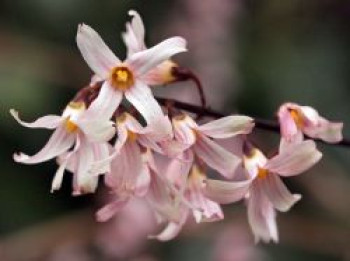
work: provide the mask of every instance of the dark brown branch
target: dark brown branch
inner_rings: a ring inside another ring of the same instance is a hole
[[[178,100],[156,97],[157,101],[164,106],[171,101],[172,105],[177,108],[193,113],[200,115],[205,116],[216,118],[224,117],[229,115],[207,108],[203,108],[199,106],[184,102],[178,101]],[[278,122],[271,120],[261,119],[253,116],[255,123],[256,128],[277,133],[281,132],[280,131]],[[338,143],[332,144],[325,142],[321,140],[308,137],[309,138],[321,143],[329,145],[341,146],[346,147],[350,147],[350,140],[344,138],[343,140]]]

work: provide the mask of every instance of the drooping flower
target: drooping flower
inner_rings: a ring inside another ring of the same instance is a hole
[[[240,163],[240,159],[219,145],[211,139],[223,139],[233,137],[240,134],[249,134],[254,126],[254,122],[250,117],[242,116],[229,116],[198,126],[197,123],[188,115],[184,114],[173,118],[173,123],[175,139],[182,146],[188,160],[188,164],[191,166],[195,155],[206,164],[227,178],[231,178],[235,170]],[[172,154],[171,150],[176,146],[172,143],[168,143],[169,151],[168,153]]]
[[[331,122],[320,116],[317,111],[313,108],[308,106],[301,106],[297,104],[293,103],[284,103],[280,108],[278,112],[278,116],[280,124],[282,138],[283,143],[287,144],[295,142],[300,142],[303,138],[303,133],[310,137],[320,139],[326,142],[331,143],[336,143],[342,140],[342,133],[343,123],[337,123]]]
[[[103,115],[110,118],[116,110],[124,96],[143,116],[147,123],[156,122],[163,114],[161,108],[153,96],[150,89],[147,84],[143,79],[143,76],[160,64],[168,59],[175,54],[186,51],[186,41],[180,37],[176,37],[170,38],[151,48],[136,52],[131,55],[124,61],[119,60],[103,41],[96,31],[87,25],[83,24],[78,26],[77,39],[77,43],[82,55],[87,63],[94,72],[97,78],[103,81],[103,85],[97,98],[92,103],[90,107],[93,112],[97,115]]]
[[[143,22],[139,14],[135,10],[130,10],[128,15],[132,16],[132,20],[126,24],[126,32],[122,34],[123,39],[127,47],[127,57],[131,57],[135,53],[146,50],[145,37],[145,30]],[[172,72],[173,68],[177,67],[176,63],[169,59],[168,59],[158,65],[153,69],[148,72],[142,76],[143,81],[150,85],[161,85],[166,84],[172,82],[176,79]]]
[[[97,176],[89,171],[95,161],[101,161],[105,158],[109,158],[109,149],[107,141],[115,135],[115,130],[113,122],[102,119],[92,118],[83,102],[70,102],[61,116],[51,115],[45,116],[38,119],[32,123],[23,122],[19,117],[17,112],[13,110],[10,111],[12,115],[21,125],[31,128],[38,128],[55,129],[55,130],[47,143],[39,152],[32,156],[27,155],[22,153],[14,154],[14,161],[26,164],[35,164],[47,161],[59,156],[59,166],[52,183],[52,191],[57,190],[60,188],[64,172],[66,168],[74,173],[73,182],[73,194],[77,195],[92,192],[96,189],[97,183]],[[108,169],[108,165],[101,165],[100,169],[96,169],[97,174],[100,172],[104,172]]]
[[[133,197],[143,197],[147,193],[151,180],[151,176],[148,161],[150,150],[162,153],[162,149],[157,143],[158,140],[165,140],[161,133],[172,133],[170,120],[164,115],[161,119],[165,122],[156,126],[151,124],[144,128],[131,114],[125,112],[117,118],[117,128],[118,138],[115,144],[115,152],[107,160],[111,161],[111,169],[105,176],[105,183],[113,192],[115,199],[100,210],[97,214],[98,221],[106,221],[122,208]],[[162,127],[167,126],[168,130],[160,130],[158,126]],[[96,164],[99,170],[99,163]],[[105,161],[101,163],[105,164]]]
[[[298,143],[292,144],[281,151],[279,154],[268,160],[261,151],[253,147],[247,147],[245,151],[244,162],[244,166],[251,182],[249,190],[247,194],[248,210],[248,220],[255,237],[255,241],[263,240],[265,242],[271,241],[278,242],[278,232],[276,222],[276,213],[275,209],[284,212],[288,211],[295,203],[301,199],[301,195],[291,193],[283,183],[280,176],[287,177],[297,175],[309,169],[321,159],[322,155],[316,148],[315,142],[308,140]]]

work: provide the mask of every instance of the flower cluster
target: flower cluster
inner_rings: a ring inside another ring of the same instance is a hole
[[[39,152],[32,156],[20,153],[14,155],[14,161],[26,164],[36,164],[56,158],[59,166],[52,182],[51,191],[59,190],[66,170],[73,173],[73,196],[95,192],[101,175],[107,188],[113,196],[112,200],[96,213],[97,220],[105,222],[136,198],[152,209],[158,222],[164,226],[159,234],[149,236],[161,240],[170,240],[178,234],[187,220],[192,216],[196,222],[210,222],[222,220],[224,216],[221,205],[243,200],[247,202],[248,220],[256,240],[278,242],[278,232],[276,222],[276,209],[283,212],[287,211],[302,197],[297,194],[292,194],[283,183],[282,178],[297,175],[309,169],[320,160],[322,155],[317,149],[314,140],[305,140],[304,136],[332,143],[342,140],[342,124],[330,122],[323,118],[312,108],[291,103],[282,105],[278,113],[282,136],[278,154],[270,159],[266,158],[263,153],[249,142],[247,136],[254,129],[254,120],[248,116],[232,115],[211,121],[203,120],[200,124],[189,114],[174,108],[162,107],[153,95],[150,87],[184,80],[179,75],[178,65],[171,59],[173,55],[186,51],[186,41],[180,37],[172,37],[150,48],[146,47],[144,40],[145,34],[143,22],[137,12],[131,10],[132,21],[126,24],[126,31],[122,36],[127,48],[127,57],[123,62],[110,50],[98,34],[86,24],[79,25],[76,39],[79,50],[94,74],[87,88],[81,89],[73,100],[68,103],[61,116],[50,115],[42,117],[32,123],[23,122],[14,109],[9,112],[21,125],[31,128],[43,128],[55,130],[48,142]],[[235,154],[221,142],[238,136],[243,138],[243,146],[234,149],[243,152],[241,156]]]

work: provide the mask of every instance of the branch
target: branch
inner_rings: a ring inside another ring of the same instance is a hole
[[[161,105],[166,106],[170,102],[174,107],[193,113],[200,115],[209,117],[218,118],[224,117],[229,115],[207,108],[203,108],[199,106],[184,102],[178,101],[178,100],[156,97],[156,99]],[[276,133],[280,133],[279,125],[276,121],[264,119],[253,117],[255,122],[255,127],[262,130],[271,131]],[[350,140],[345,138],[338,143],[331,144],[319,139],[312,138],[307,136],[308,138],[324,144],[331,145],[346,147],[350,147]]]

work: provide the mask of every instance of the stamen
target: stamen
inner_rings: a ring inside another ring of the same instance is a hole
[[[260,168],[258,168],[258,178],[262,179],[266,178],[266,177],[268,174],[269,173],[268,170]]]
[[[302,128],[304,124],[304,122],[302,116],[297,110],[293,109],[291,109],[290,112],[291,116],[293,119],[298,128]]]
[[[74,132],[78,130],[78,126],[68,118],[65,123],[66,130],[70,133]]]
[[[138,136],[138,134],[128,130],[128,138],[131,142],[135,142]]]
[[[114,68],[113,68],[111,72],[110,77],[111,85],[115,88],[124,91],[130,88],[134,83],[134,77],[132,72],[128,67],[124,66],[119,66]]]

